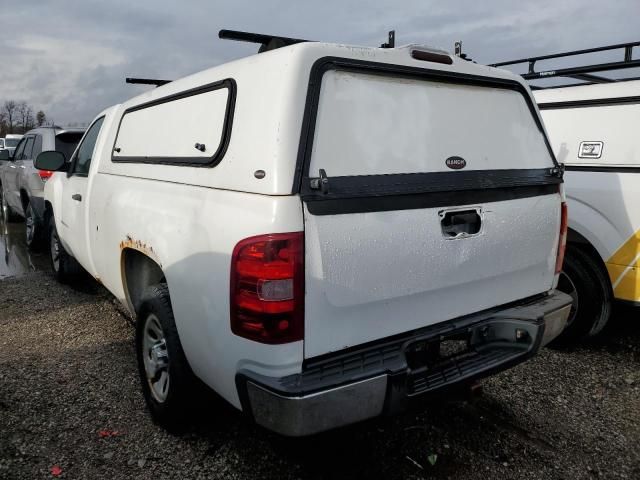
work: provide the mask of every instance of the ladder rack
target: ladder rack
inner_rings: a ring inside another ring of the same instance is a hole
[[[630,42],[600,47],[564,52],[555,54],[531,57],[491,64],[492,67],[500,67],[509,65],[528,64],[528,72],[521,76],[527,80],[533,80],[557,77],[571,78],[583,81],[584,83],[559,86],[568,86],[615,82],[640,79],[638,76],[621,78],[615,78],[599,75],[604,72],[640,67],[640,59],[633,59],[633,48],[640,46],[640,42]],[[623,60],[597,64],[580,65],[572,67],[549,70],[536,71],[536,63],[541,61],[613,50],[623,50]],[[558,88],[534,86],[535,89],[550,88]]]

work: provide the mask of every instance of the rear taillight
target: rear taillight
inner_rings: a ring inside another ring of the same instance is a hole
[[[261,235],[243,240],[235,246],[232,257],[230,283],[230,307],[231,329],[234,334],[262,343],[277,344],[302,340],[304,333],[304,239],[302,231],[293,233]]]
[[[44,181],[48,180],[52,175],[54,173],[53,171],[45,170],[38,170],[38,173],[41,179]]]
[[[564,202],[562,202],[561,207],[561,216],[560,231],[556,263],[555,272],[556,274],[561,272],[566,248],[568,225],[568,217],[567,204]]]

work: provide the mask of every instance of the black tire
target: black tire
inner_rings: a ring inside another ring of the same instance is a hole
[[[32,251],[40,251],[43,245],[43,228],[41,222],[38,218],[33,209],[31,202],[29,202],[25,210],[25,223],[26,227],[25,232],[25,240],[28,248]]]
[[[4,195],[4,191],[0,185],[0,214],[4,223],[6,224],[12,222],[16,222],[20,220],[20,217],[14,213],[11,207],[7,203]]]
[[[598,335],[607,324],[611,315],[613,296],[611,285],[607,273],[597,260],[587,251],[577,246],[568,246],[564,260],[563,269],[558,285],[558,289],[573,296],[574,302],[566,328],[552,344],[559,346],[571,344]]]
[[[189,365],[184,353],[175,323],[167,285],[165,283],[149,287],[144,293],[138,310],[136,326],[136,352],[139,374],[144,398],[154,421],[161,426],[171,432],[179,432],[189,425],[188,420],[198,382]],[[146,331],[152,331],[155,320],[160,327],[164,343],[156,341],[151,347],[153,339]],[[154,353],[155,348],[159,352],[165,352],[167,365],[157,367],[156,374],[151,364],[159,365],[153,358],[162,358],[164,354]],[[168,375],[166,390],[162,388],[163,372]],[[145,365],[145,359],[150,363]]]
[[[59,239],[55,223],[55,219],[52,214],[49,221],[48,236],[48,243],[51,268],[57,280],[62,283],[68,283],[75,279],[82,272],[82,268],[74,258],[66,252]]]

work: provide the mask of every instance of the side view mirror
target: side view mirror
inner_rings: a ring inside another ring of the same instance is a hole
[[[1,150],[0,151],[0,161],[6,161],[11,159],[11,156],[9,150],[5,149]]]
[[[61,152],[55,151],[46,151],[40,153],[37,157],[34,163],[35,168],[40,170],[59,171],[66,172],[68,168],[65,155]]]

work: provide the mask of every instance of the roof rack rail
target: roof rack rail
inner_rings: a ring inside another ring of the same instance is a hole
[[[127,77],[125,80],[126,83],[131,84],[139,84],[154,85],[157,87],[170,83],[171,83],[171,80],[149,79],[145,78],[141,78]]]
[[[224,29],[220,29],[218,35],[219,39],[247,42],[261,44],[258,53],[260,53],[295,44],[309,42],[314,42],[314,40],[310,40],[279,36],[232,30]],[[157,87],[170,83],[171,80],[154,79],[142,78],[128,77],[124,80],[129,84],[139,84],[154,85]],[[388,41],[380,46],[380,48],[395,48],[395,30],[388,31]]]
[[[592,84],[597,83],[607,83],[639,79],[638,77],[614,78],[594,74],[609,71],[640,67],[640,59],[633,60],[633,48],[640,46],[640,41],[565,52],[555,54],[524,58],[516,60],[500,62],[488,65],[494,67],[498,67],[528,63],[528,72],[521,76],[527,80],[532,80],[555,77],[571,78],[583,81],[585,83],[566,85],[560,85],[560,87]],[[559,69],[542,71],[535,71],[536,62],[559,58],[569,57],[604,51],[619,50],[624,50],[623,60],[598,64],[592,64]],[[536,86],[537,89],[550,88],[558,88],[558,86],[546,87]]]
[[[310,40],[271,35],[223,29],[218,32],[219,39],[247,42],[261,44],[258,53],[260,53],[300,43],[311,42],[315,42],[315,40]],[[379,48],[395,48],[395,30],[388,31],[388,38],[387,42],[381,44]]]
[[[380,48],[384,48],[386,49],[391,48],[395,48],[395,30],[392,30],[388,32],[388,41],[380,45]]]
[[[262,34],[239,31],[222,29],[220,30],[218,35],[220,39],[262,44],[259,49],[259,53],[299,43],[310,42],[309,40]]]

